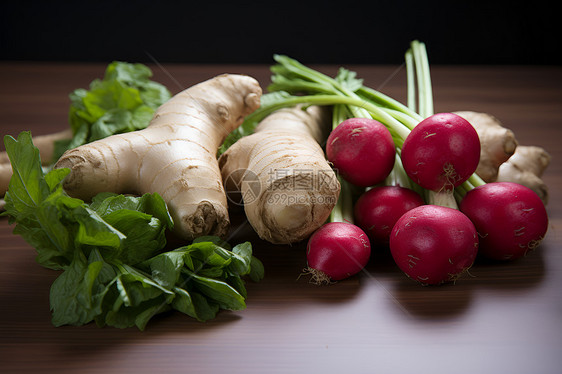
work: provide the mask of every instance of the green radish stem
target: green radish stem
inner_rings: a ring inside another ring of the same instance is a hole
[[[426,118],[434,114],[429,66],[425,49],[420,50],[422,44],[414,40],[405,55],[407,74],[407,79],[408,105],[412,111],[417,107],[420,117]],[[448,192],[439,192],[424,190],[422,195],[428,204],[447,206],[452,208],[459,209],[453,194]]]
[[[416,87],[417,85],[418,110],[421,117],[426,118],[434,114],[434,107],[433,103],[431,77],[426,48],[424,44],[417,41],[413,41],[410,48],[406,53],[406,67],[408,74],[408,105],[411,110],[415,110],[416,106]],[[431,204],[447,206],[458,209],[457,200],[460,200],[469,190],[486,183],[474,172],[469,179],[459,186],[455,188],[454,192],[442,192],[426,191],[425,197]]]
[[[338,200],[331,213],[329,219],[330,222],[345,222],[353,224],[354,220],[353,209],[353,195],[351,187],[349,183],[339,176],[338,177],[340,184],[340,193]],[[350,113],[349,108],[343,105],[336,105],[333,107],[332,124],[332,129],[335,129],[341,122],[350,117]]]
[[[405,54],[405,61],[408,85],[407,86],[407,107],[413,111],[417,114],[416,110],[417,106],[416,99],[415,74],[414,69],[413,54],[411,49],[408,49]]]
[[[393,116],[394,111],[385,110],[375,104],[367,102],[359,98],[355,97],[341,96],[333,94],[320,94],[316,95],[290,96],[281,101],[262,107],[255,112],[246,117],[246,121],[258,122],[268,115],[281,108],[290,107],[300,104],[315,105],[329,105],[346,104],[352,112],[352,115],[358,116],[357,112],[358,108],[365,110],[367,114],[367,118],[372,118],[386,124],[397,143],[401,145],[409,133],[409,128]]]

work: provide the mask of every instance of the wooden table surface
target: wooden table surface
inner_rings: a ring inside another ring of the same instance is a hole
[[[538,249],[519,261],[501,264],[477,262],[466,276],[449,286],[422,287],[405,277],[384,253],[376,253],[364,272],[350,279],[325,287],[315,286],[299,275],[305,264],[304,244],[290,246],[274,246],[259,240],[242,216],[234,216],[232,244],[248,239],[253,243],[255,255],[265,264],[266,276],[262,283],[248,283],[247,309],[237,312],[221,312],[215,320],[201,324],[179,313],[166,314],[152,320],[144,332],[131,329],[98,328],[94,325],[55,328],[50,323],[49,287],[59,272],[42,268],[34,260],[35,250],[13,232],[5,217],[0,220],[0,372],[13,373],[43,372],[166,373],[411,373],[562,373],[562,367],[562,194],[562,69],[558,67],[458,66],[432,66],[435,111],[471,110],[488,112],[496,116],[515,132],[521,144],[543,146],[552,154],[552,162],[544,176],[551,193],[548,209],[550,224],[546,238]],[[16,135],[23,130],[31,130],[35,136],[67,128],[68,93],[102,75],[106,65],[6,63],[0,64],[0,134]],[[206,66],[152,65],[156,79],[175,92],[223,72],[245,73],[256,77],[265,89],[269,81],[268,67],[246,65]],[[405,101],[405,70],[396,66],[348,66],[365,79],[365,84]],[[327,73],[335,74],[337,66],[316,66]]]

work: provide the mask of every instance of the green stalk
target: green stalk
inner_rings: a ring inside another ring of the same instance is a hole
[[[408,117],[408,127],[411,131],[415,125],[424,119],[417,113],[413,110],[406,106],[394,100],[389,98],[385,95],[368,87],[361,87],[357,92],[361,98],[381,107],[384,111],[400,113],[403,117]]]
[[[338,175],[338,180],[341,187],[338,199],[330,215],[329,222],[341,222],[354,223],[353,206],[353,195],[351,185]],[[332,129],[334,129],[342,122],[349,117],[349,108],[341,104],[333,106],[332,123]]]
[[[376,105],[358,98],[329,94],[320,94],[318,95],[291,96],[268,106],[263,106],[259,109],[246,117],[245,121],[258,122],[275,111],[285,107],[291,107],[298,104],[317,105],[325,105],[332,106],[340,104],[346,104],[352,112],[355,117],[359,108],[367,112],[367,118],[375,119],[386,125],[397,144],[400,148],[410,131],[407,125],[393,116],[397,112],[386,110]],[[401,116],[396,116],[404,120],[410,121],[409,117]]]
[[[338,178],[341,188],[337,203],[332,210],[329,220],[331,222],[341,222],[354,223],[353,206],[353,195],[349,183],[343,179],[339,175]]]
[[[309,68],[286,56],[276,55],[275,59],[279,64],[272,67],[272,83],[268,88],[269,92],[282,91],[295,95],[305,93],[306,99],[301,96],[294,96],[285,100],[285,104],[292,105],[299,103],[322,105],[329,105],[346,104],[354,117],[372,118],[386,125],[389,129],[398,147],[401,147],[405,139],[413,127],[421,120],[417,114],[395,100],[379,92],[363,86],[361,81],[355,78],[353,74],[344,69],[340,69],[338,76],[342,82]],[[260,114],[265,109],[260,109],[256,115]]]
[[[411,180],[405,171],[400,157],[400,152],[401,151],[397,150],[394,167],[391,173],[385,182],[385,185],[397,185],[413,190],[419,194],[424,198],[427,192],[420,186]]]
[[[416,100],[415,77],[413,55],[412,49],[408,49],[405,55],[405,61],[407,77],[407,104],[408,108],[417,113],[416,111],[417,109]]]
[[[407,59],[407,69],[416,73],[408,75],[408,84],[409,104],[411,107],[415,106],[415,98],[413,97],[414,87],[417,83],[418,112],[421,117],[426,118],[433,115],[434,110],[433,106],[431,80],[428,60],[424,44],[417,41],[413,41],[407,55],[413,57]],[[458,206],[453,191],[434,191],[424,190],[422,195],[428,204],[438,205],[458,209]]]
[[[410,109],[415,108],[415,99],[411,97],[415,91],[414,87],[416,83],[418,87],[419,113],[425,118],[434,114],[434,108],[432,94],[432,88],[429,64],[427,56],[427,52],[424,44],[417,41],[411,43],[411,48],[406,54],[408,56],[406,59],[407,70],[418,73],[415,81],[413,74],[408,74],[408,104]],[[430,203],[458,208],[457,201],[460,201],[466,194],[470,190],[485,183],[475,172],[464,183],[456,187],[453,193],[428,191],[427,198]]]
[[[434,114],[431,79],[430,76],[430,71],[425,44],[421,43],[418,41],[413,41],[411,44],[411,48],[414,60],[414,64],[417,76],[419,108],[419,113],[424,119]]]
[[[356,97],[355,93],[334,79],[322,73],[307,67],[299,62],[286,56],[280,55],[275,55],[274,59],[290,72],[303,79],[313,81],[325,86],[330,92],[337,93],[337,92],[350,97]],[[271,71],[276,72],[276,68],[274,66]],[[282,72],[282,70],[277,70],[278,72]]]

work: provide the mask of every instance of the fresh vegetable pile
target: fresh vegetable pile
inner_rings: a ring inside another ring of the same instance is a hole
[[[10,161],[8,190],[5,194],[5,214],[15,226],[14,233],[20,235],[37,250],[37,262],[44,267],[63,271],[51,287],[50,300],[54,325],[80,325],[95,321],[99,326],[136,327],[143,329],[152,317],[167,310],[175,309],[201,321],[213,318],[220,309],[237,310],[245,308],[246,291],[244,277],[258,282],[263,276],[263,264],[252,255],[252,245],[247,242],[232,247],[223,240],[229,225],[220,173],[214,152],[227,134],[229,126],[238,126],[245,113],[259,106],[260,87],[252,77],[222,75],[171,97],[165,86],[149,80],[151,72],[145,65],[112,62],[108,67],[104,79],[92,82],[89,90],[78,89],[71,94],[70,120],[72,136],[47,138],[49,149],[55,153],[68,148],[55,165],[33,145],[30,133],[22,132],[17,140],[10,136],[5,136],[6,156]],[[185,239],[186,245],[176,249],[167,247],[166,236],[172,231]],[[146,178],[134,174],[145,169]],[[157,188],[145,187],[147,182],[154,184]],[[215,137],[211,136],[210,127],[215,129]]]
[[[528,165],[542,165],[516,170],[512,166],[499,182],[499,170],[519,148],[512,132],[506,129],[492,116],[475,112],[434,113],[429,65],[424,44],[414,40],[405,55],[408,78],[408,105],[404,105],[385,95],[364,85],[354,72],[341,68],[335,78],[331,78],[286,56],[276,55],[277,64],[272,67],[272,82],[260,108],[247,117],[240,129],[231,135],[231,139],[250,133],[257,123],[282,108],[296,106],[328,106],[332,108],[332,130],[325,144],[326,157],[337,171],[341,189],[338,202],[332,210],[330,223],[317,230],[307,243],[308,272],[312,273],[314,281],[336,280],[357,273],[365,266],[371,249],[388,246],[398,266],[410,277],[423,284],[438,284],[455,280],[472,266],[478,254],[501,260],[516,259],[538,246],[547,231],[548,220],[543,202],[546,198],[545,185],[536,181],[550,160],[547,153],[539,148]],[[358,252],[350,237],[362,238],[364,233],[371,239]],[[535,178],[520,178],[523,173],[533,173]],[[477,120],[478,126],[472,125],[465,117]],[[485,181],[478,173],[486,175]]]
[[[89,90],[79,89],[71,93],[70,130],[45,138],[46,148],[36,148],[28,132],[5,137],[6,153],[10,179],[5,196],[5,212],[17,233],[36,248],[38,264],[62,272],[51,287],[50,299],[54,325],[81,325],[95,321],[100,326],[144,328],[151,317],[173,308],[203,322],[214,317],[220,309],[237,310],[245,308],[245,277],[257,282],[265,275],[262,263],[252,253],[252,245],[247,242],[232,247],[225,241],[230,229],[229,208],[242,204],[247,219],[262,239],[281,245],[307,241],[305,271],[315,283],[330,283],[361,273],[375,250],[389,250],[398,268],[415,281],[428,286],[455,281],[473,265],[478,255],[500,260],[518,259],[538,246],[547,232],[547,189],[540,178],[551,157],[540,147],[519,146],[514,134],[489,114],[472,112],[434,113],[429,65],[424,44],[414,41],[405,56],[408,77],[407,106],[363,84],[354,72],[341,68],[334,79],[286,56],[276,55],[269,92],[264,95],[256,79],[244,75],[222,74],[172,96],[164,86],[150,80],[151,70],[140,64],[112,63],[102,80],[93,81]],[[170,249],[165,239],[169,233],[186,242],[181,248]]]

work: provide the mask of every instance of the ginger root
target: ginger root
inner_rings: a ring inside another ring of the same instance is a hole
[[[319,143],[324,141],[329,131],[330,119],[326,108],[311,106],[305,110],[299,107],[281,109],[269,115],[258,125],[254,133],[239,140],[218,158],[223,180],[228,191],[240,191],[244,201],[244,209],[248,220],[260,238],[275,244],[291,244],[305,239],[325,222],[336,203],[340,192],[340,185],[334,172],[326,160],[324,152]]]
[[[33,137],[33,143],[38,148],[41,159],[42,165],[49,165],[54,162],[53,157],[55,142],[59,140],[71,139],[73,135],[72,131],[69,127],[69,129],[54,133]],[[0,196],[4,195],[8,189],[9,184],[12,174],[12,167],[8,156],[6,152],[0,152]]]
[[[548,203],[548,188],[541,178],[544,171],[550,163],[551,157],[549,153],[541,147],[535,146],[527,146],[519,145],[516,149],[514,154],[504,163],[500,166],[497,179],[498,182],[513,182],[521,184],[531,189],[537,193],[545,205]]]
[[[551,157],[543,148],[536,146],[520,146],[512,131],[504,127],[500,121],[490,114],[470,111],[458,111],[454,113],[464,118],[471,123],[478,133],[481,143],[481,158],[476,173],[486,182],[515,182],[528,187],[537,193],[546,206],[548,200],[548,188],[541,178],[543,172],[550,163]]]
[[[55,168],[70,168],[71,172],[64,181],[64,189],[72,196],[87,200],[100,192],[143,194],[157,192],[166,201],[174,222],[174,230],[179,237],[189,240],[205,235],[226,236],[230,226],[227,201],[216,156],[217,150],[226,136],[243,122],[244,117],[259,108],[262,91],[256,79],[244,75],[224,74],[193,86],[179,93],[158,108],[147,128],[129,133],[114,135],[67,151],[56,164]]]
[[[513,132],[503,126],[499,120],[490,114],[470,111],[458,111],[454,113],[462,117],[472,124],[478,134],[481,144],[481,151],[480,160],[476,172],[485,182],[494,182],[497,178],[499,167],[513,155],[518,143]]]

